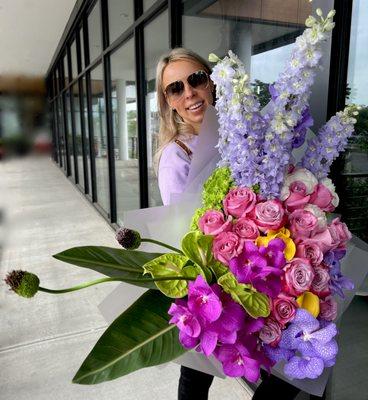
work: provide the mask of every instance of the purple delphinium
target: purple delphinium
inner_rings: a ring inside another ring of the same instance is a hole
[[[309,107],[306,107],[302,113],[302,115],[294,129],[293,136],[292,148],[298,148],[302,146],[305,140],[307,129],[313,125],[313,119],[310,113]]]
[[[286,375],[291,378],[301,379],[308,378],[314,379],[321,375],[325,367],[334,365],[336,355],[338,351],[337,341],[333,338],[337,335],[337,329],[335,323],[324,321],[322,322],[313,317],[307,310],[302,309],[298,309],[295,318],[290,324],[288,328],[283,331],[282,336],[277,349],[267,346],[266,353],[269,357],[277,361],[283,358],[287,360],[284,369]]]
[[[332,294],[336,294],[345,300],[345,295],[342,289],[350,290],[354,290],[354,283],[350,279],[346,277],[341,273],[341,269],[340,260],[345,256],[346,252],[345,250],[339,250],[338,249],[331,251],[327,252],[324,256],[324,263],[330,267],[329,271],[330,277],[329,286]]]
[[[358,107],[354,105],[349,105],[342,111],[333,116],[319,131],[317,136],[309,140],[305,154],[301,161],[301,166],[309,170],[320,180],[327,177],[332,163],[339,153],[344,150],[348,143],[348,138],[353,134],[356,121],[354,117],[358,112]]]
[[[275,238],[270,241],[267,247],[260,246],[260,248],[250,241],[245,242],[243,252],[238,256],[230,260],[229,267],[236,277],[239,283],[243,283],[250,284],[259,291],[264,293],[274,298],[281,292],[281,276],[285,273],[282,269],[286,262],[283,252],[285,245],[281,239]]]

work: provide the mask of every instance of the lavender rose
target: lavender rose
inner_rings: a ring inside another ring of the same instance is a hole
[[[322,262],[323,258],[323,253],[320,248],[320,247],[315,241],[308,239],[302,239],[297,245],[296,256],[299,257],[304,258],[309,260],[312,266],[316,266],[320,264]]]
[[[352,237],[351,233],[348,228],[346,224],[341,222],[339,218],[335,218],[332,222],[328,227],[328,229],[331,234],[331,236],[335,237],[339,243],[337,247],[343,247],[345,246],[347,241],[349,241]]]
[[[236,235],[235,233],[231,232],[223,232],[215,237],[213,244],[213,250],[215,258],[226,265],[228,265],[229,261],[233,258],[237,256],[242,252],[243,248],[243,240]]]
[[[277,230],[283,226],[286,222],[286,216],[285,211],[282,204],[279,200],[266,200],[268,201],[261,202],[256,205],[250,216],[254,221],[257,225],[261,231],[265,232],[269,230]]]
[[[272,300],[272,316],[283,326],[284,326],[295,317],[296,309],[298,308],[298,304],[296,303],[295,299],[284,294],[279,294],[279,296]]]
[[[318,221],[316,217],[309,211],[302,209],[297,209],[291,213],[289,217],[290,225],[290,229],[294,238],[303,237],[310,237],[313,232],[317,226]]]
[[[314,274],[315,274],[314,278],[312,282],[310,291],[315,294],[320,298],[324,298],[330,295],[331,293],[329,286],[330,278],[329,271],[329,267],[324,265],[323,262],[322,264],[314,268]]]
[[[272,318],[268,318],[265,322],[265,323],[260,332],[259,337],[263,343],[268,344],[272,346],[277,346],[281,338],[281,326],[276,320]]]
[[[201,231],[206,235],[217,235],[222,232],[231,231],[232,227],[232,218],[233,217],[229,216],[226,222],[223,213],[219,211],[213,210],[208,210],[199,220],[198,224]]]
[[[285,272],[284,279],[284,286],[283,290],[293,296],[298,296],[304,292],[309,290],[313,281],[314,277],[314,271],[308,260],[304,258],[295,258],[283,268]]]
[[[248,218],[244,217],[237,219],[237,221],[233,227],[233,232],[243,239],[254,240],[259,236],[259,230],[257,226],[254,221]]]
[[[256,195],[251,189],[244,187],[240,187],[235,189],[230,190],[223,201],[224,208],[226,215],[231,215],[236,218],[239,218],[248,214],[252,211],[255,206],[256,202]]]
[[[338,306],[336,300],[331,296],[329,296],[324,299],[326,300],[320,300],[320,312],[319,317],[327,321],[332,321],[336,319],[337,315],[337,310]]]

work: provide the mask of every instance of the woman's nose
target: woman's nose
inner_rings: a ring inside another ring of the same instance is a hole
[[[185,84],[184,82],[184,94],[186,98],[188,98],[192,97],[195,93],[195,89],[190,85],[186,82]]]

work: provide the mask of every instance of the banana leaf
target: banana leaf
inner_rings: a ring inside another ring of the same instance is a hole
[[[124,312],[108,327],[85,360],[73,379],[73,383],[84,384],[95,384],[115,379],[142,368],[153,366],[168,362],[182,355],[186,350],[180,345],[177,326],[168,323],[170,317],[167,312],[173,300],[168,298],[159,291],[148,290],[129,308]]]
[[[101,246],[84,246],[71,248],[52,256],[61,261],[81,267],[93,270],[110,277],[120,277],[128,279],[147,279],[142,276],[144,271],[142,267],[144,264],[162,255],[162,253],[150,253],[142,251],[119,249]],[[134,285],[147,288],[157,289],[153,282],[135,282]]]

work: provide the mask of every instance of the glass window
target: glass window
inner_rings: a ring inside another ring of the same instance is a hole
[[[155,87],[155,76],[157,63],[162,54],[169,50],[169,39],[168,16],[168,12],[166,11],[146,26],[144,31],[145,45],[145,76],[147,89],[146,100],[146,113],[147,135],[147,158],[148,172],[149,194],[149,206],[156,206],[162,204],[161,198],[158,187],[157,177],[154,168],[154,155],[157,151],[158,145],[159,119],[157,109],[157,105]]]
[[[65,54],[64,59],[64,72],[65,84],[66,86],[69,82],[69,78],[68,61],[67,54]]]
[[[90,145],[89,136],[88,115],[87,99],[86,82],[86,78],[84,75],[82,79],[83,99],[83,104],[84,114],[83,112],[85,135],[85,144],[87,165],[88,171],[89,192],[91,195],[92,191],[91,172],[91,166]]]
[[[129,27],[134,21],[134,13],[133,0],[108,0],[109,29],[110,43],[111,43]]]
[[[79,177],[79,183],[82,188],[85,189],[84,175],[83,158],[83,147],[82,138],[81,119],[78,83],[75,83],[72,88],[73,96],[74,121],[75,131],[75,141],[77,161],[78,167],[77,165]]]
[[[83,29],[81,28],[79,32],[80,41],[81,61],[81,69],[82,71],[85,67],[85,61],[84,48],[84,44]]]
[[[74,158],[73,141],[72,124],[71,120],[71,116],[70,97],[69,91],[68,89],[65,93],[65,97],[66,119],[66,131],[68,142],[69,155],[70,165],[70,171],[74,181],[75,181],[75,171]]]
[[[100,3],[101,2],[97,1],[92,11],[88,17],[88,30],[89,44],[90,58],[90,62],[93,62],[102,52],[101,20]]]
[[[344,218],[351,231],[362,238],[363,240],[368,241],[368,221],[366,217],[368,213],[368,72],[367,68],[368,56],[368,50],[366,45],[368,38],[368,27],[367,23],[368,15],[368,9],[365,1],[359,0],[354,0],[353,7],[348,70],[347,103],[353,103],[362,105],[362,109],[359,113],[355,127],[355,133],[349,142],[348,148],[344,156],[344,170],[343,177],[344,183],[342,187],[346,194],[341,200]]]
[[[70,49],[71,55],[72,77],[73,79],[77,77],[78,75],[77,53],[76,44],[76,40],[74,39],[73,41]]]
[[[95,152],[96,174],[97,202],[108,214],[110,209],[109,204],[109,183],[108,160],[108,154],[106,125],[105,104],[103,88],[103,69],[100,63],[91,73],[91,86],[92,106],[93,128]]]
[[[67,163],[66,150],[64,132],[64,123],[62,115],[63,115],[62,100],[60,95],[57,100],[57,112],[59,131],[60,151],[61,151],[62,163],[64,171],[68,170],[67,169]]]
[[[143,12],[144,12],[150,8],[156,1],[157,0],[143,0]]]
[[[113,126],[115,164],[116,176],[116,187],[117,193],[116,197],[117,205],[118,224],[123,225],[123,211],[140,208],[139,176],[137,118],[136,85],[134,55],[134,44],[133,39],[131,39],[115,52],[111,55],[111,75]]]

